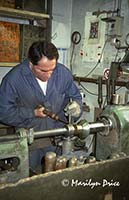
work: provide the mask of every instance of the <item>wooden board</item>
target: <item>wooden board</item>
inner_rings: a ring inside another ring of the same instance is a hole
[[[0,0],[0,6],[12,8],[15,8],[15,0]]]
[[[19,62],[19,55],[20,39],[20,28],[18,24],[6,22],[0,22],[0,62]]]

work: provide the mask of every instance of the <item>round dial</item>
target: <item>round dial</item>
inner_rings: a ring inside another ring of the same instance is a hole
[[[126,36],[125,41],[126,45],[129,46],[129,32]]]
[[[71,39],[74,44],[79,44],[79,43],[81,39],[81,34],[77,31],[76,31],[72,33]]]

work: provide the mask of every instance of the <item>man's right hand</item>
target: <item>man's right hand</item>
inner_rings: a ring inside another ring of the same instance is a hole
[[[41,105],[37,106],[37,107],[34,111],[34,113],[36,117],[41,117],[39,118],[47,117],[45,116],[47,115],[42,112],[46,109]]]

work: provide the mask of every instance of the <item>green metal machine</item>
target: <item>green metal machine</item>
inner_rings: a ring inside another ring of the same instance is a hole
[[[65,147],[62,152],[64,155],[70,153],[74,151],[73,144],[74,138],[78,138],[85,141],[87,137],[91,134],[96,137],[96,150],[95,154],[97,160],[105,160],[109,158],[114,158],[113,155],[117,156],[121,156],[126,155],[121,153],[122,152],[129,154],[129,106],[125,106],[121,105],[115,106],[107,106],[103,111],[99,118],[96,122],[90,122],[90,123],[85,120],[81,120],[78,124],[70,124],[66,125],[62,128],[55,129],[38,132],[34,132],[33,129],[29,130],[24,129],[20,129],[16,132],[11,134],[6,134],[0,135],[0,184],[11,182],[15,182],[19,180],[24,178],[29,177],[29,165],[28,146],[36,140],[41,138],[55,136],[62,136],[62,145],[65,141]],[[83,155],[85,154],[82,149]]]
[[[11,134],[0,136],[0,183],[14,182],[18,181],[18,180],[29,176],[29,171],[28,152],[28,145],[27,140],[26,133],[24,130],[21,132],[17,133],[14,135]]]

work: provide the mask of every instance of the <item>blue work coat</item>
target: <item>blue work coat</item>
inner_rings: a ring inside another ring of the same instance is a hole
[[[73,80],[72,74],[71,74],[70,70],[63,65],[58,63],[57,64],[53,72],[51,77],[48,81],[46,95],[44,95],[42,90],[37,81],[29,66],[29,61],[27,58],[24,62],[11,69],[2,80],[0,88],[0,122],[9,125],[14,126],[18,128],[34,128],[35,131],[39,131],[44,130],[56,128],[64,126],[64,124],[58,121],[53,120],[49,117],[41,118],[35,117],[34,110],[38,105],[42,105],[58,115],[62,120],[67,120],[64,114],[64,108],[67,104],[71,98],[79,103],[82,109],[82,99],[79,91]]]

